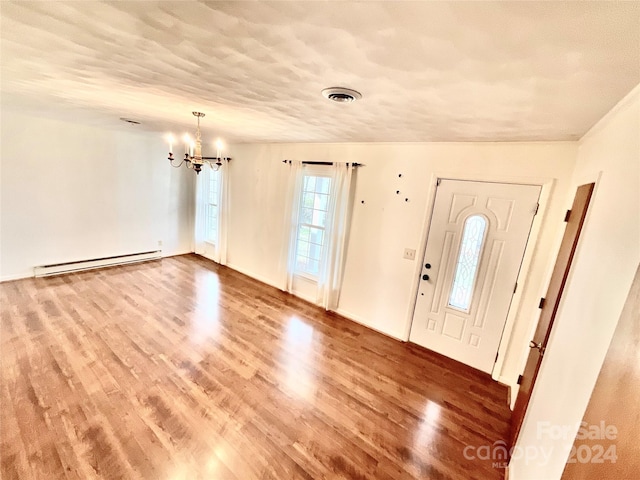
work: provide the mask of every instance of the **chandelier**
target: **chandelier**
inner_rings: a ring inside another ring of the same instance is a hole
[[[222,165],[222,161],[230,161],[231,157],[221,157],[220,152],[222,148],[222,144],[219,139],[216,143],[217,151],[215,157],[210,157],[202,156],[202,146],[200,126],[200,118],[206,115],[201,112],[192,112],[193,115],[197,117],[197,127],[195,137],[195,143],[191,141],[189,136],[185,135],[184,139],[185,143],[185,152],[184,157],[177,165],[173,153],[173,137],[169,134],[169,154],[168,159],[172,167],[177,168],[185,164],[187,168],[193,169],[198,175],[204,164],[208,164],[212,169],[217,171]]]

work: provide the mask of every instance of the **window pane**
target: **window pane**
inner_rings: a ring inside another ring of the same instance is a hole
[[[218,243],[218,218],[219,172],[206,168],[203,172],[203,182],[204,193],[203,191],[205,214],[204,218],[205,222],[204,229],[205,235],[205,239],[210,242],[216,244]]]
[[[298,239],[299,243],[301,241],[309,241],[310,235],[310,228],[307,226],[301,226],[299,230]]]
[[[319,262],[316,260],[309,260],[308,269],[309,273],[316,275],[319,273]]]
[[[321,251],[321,246],[316,244],[311,243],[309,249],[309,257],[312,259],[320,261]]]
[[[313,191],[315,190],[316,178],[315,176],[305,176],[304,179],[304,186],[303,190],[306,191]]]
[[[318,210],[309,211],[312,212],[312,217],[308,223],[311,223],[318,226],[325,227],[326,216],[326,212]]]
[[[208,203],[213,204],[217,204],[218,190],[218,178],[219,172],[209,170],[207,170],[209,182],[208,187],[208,193],[207,197]]]
[[[296,261],[296,270],[299,271],[307,271],[309,259],[307,257],[301,256],[297,256]]]
[[[331,178],[322,176],[310,175],[304,175],[303,180],[300,204],[300,211],[298,219],[299,226],[296,249],[296,271],[317,276],[322,259],[324,239],[324,229],[327,222]]]
[[[457,263],[456,270],[449,298],[449,305],[464,310],[468,310],[472,299],[475,279],[477,272],[481,252],[484,241],[486,226],[486,221],[483,216],[476,215],[468,218],[465,222]]]
[[[318,177],[316,191],[327,194],[329,193],[330,185],[330,181],[331,179],[327,177]]]
[[[300,218],[300,222],[308,224],[315,223],[313,220],[314,216],[314,210],[309,208],[302,208],[301,211]]]
[[[306,192],[303,194],[303,198],[302,207],[307,208],[313,208],[314,206],[314,193],[312,192]]]
[[[300,256],[309,256],[309,243],[304,241],[298,241],[297,251],[297,255]]]
[[[314,243],[319,245],[323,245],[323,240],[324,232],[322,229],[314,228],[310,228],[310,241]]]
[[[313,206],[315,209],[324,210],[326,211],[328,207],[328,195],[324,194],[315,194],[314,202]]]

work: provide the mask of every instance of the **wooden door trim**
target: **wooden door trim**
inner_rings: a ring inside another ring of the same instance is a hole
[[[557,254],[555,263],[536,330],[532,341],[541,345],[541,349],[530,349],[528,354],[527,361],[523,374],[523,381],[520,387],[512,417],[511,433],[510,438],[511,446],[515,445],[523,423],[535,383],[558,309],[570,270],[593,192],[596,183],[592,183],[579,186],[576,193],[560,247]]]

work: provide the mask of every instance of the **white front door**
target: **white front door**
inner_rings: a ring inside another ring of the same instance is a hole
[[[410,341],[488,373],[492,371],[504,327],[541,190],[540,186],[449,180],[442,179],[438,187],[424,256],[422,272],[410,335]]]

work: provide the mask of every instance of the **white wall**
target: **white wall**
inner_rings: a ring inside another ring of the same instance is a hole
[[[287,189],[288,166],[281,163],[283,159],[362,162],[366,165],[357,169],[355,202],[339,311],[346,316],[394,337],[406,338],[418,275],[416,262],[422,262],[422,251],[414,262],[402,258],[404,248],[421,249],[433,174],[454,177],[507,180],[555,179],[529,277],[525,283],[521,306],[522,320],[516,323],[512,340],[517,347],[505,362],[504,371],[511,375],[503,381],[515,384],[522,350],[526,347],[540,294],[544,284],[550,251],[562,226],[564,202],[575,162],[576,143],[432,143],[428,144],[295,144],[235,145],[231,147],[231,192],[228,252],[229,266],[265,282],[280,287],[283,274],[280,262],[282,251],[286,246],[284,209],[289,197]]]
[[[517,446],[534,452],[550,451],[549,461],[526,461],[525,457],[511,461],[510,478],[518,480],[529,479],[551,480],[560,478],[579,424],[582,419],[640,259],[640,85],[593,128],[579,143],[577,163],[566,205],[570,205],[577,186],[595,180],[602,173],[591,202],[567,284]],[[540,422],[570,426],[566,436],[555,440],[539,433]]]
[[[192,235],[193,172],[170,168],[166,159],[166,148],[160,135],[142,133],[134,128],[111,130],[63,121],[42,118],[3,110],[1,130],[0,221],[0,279],[5,280],[33,275],[33,266],[155,250],[161,240],[163,255],[190,252]]]

